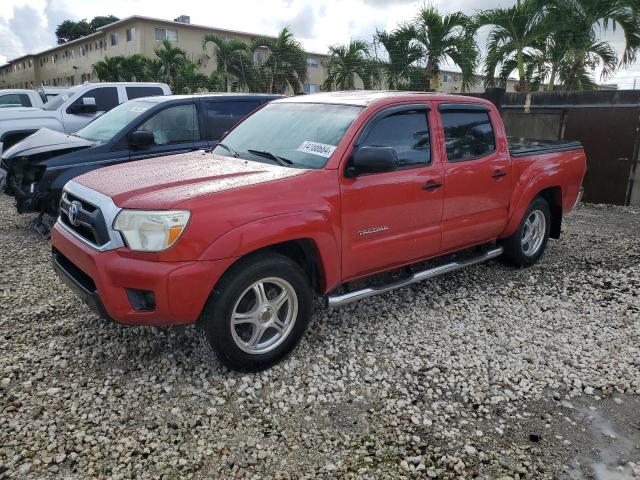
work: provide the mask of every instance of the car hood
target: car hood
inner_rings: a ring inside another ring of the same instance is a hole
[[[69,151],[73,151],[93,146],[97,143],[75,136],[51,130],[46,128],[42,128],[35,133],[6,150],[2,155],[3,159],[8,160],[18,157],[38,156],[38,159],[44,155],[49,158],[53,154],[61,154]]]
[[[199,151],[189,153],[121,164],[93,171],[76,178],[76,182],[111,197],[117,206],[125,208],[160,209],[173,207],[178,204],[199,196],[245,187],[304,174],[309,170],[286,167],[211,154],[207,152]]]

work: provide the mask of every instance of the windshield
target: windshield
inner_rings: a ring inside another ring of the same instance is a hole
[[[241,158],[260,161],[270,161],[265,152],[290,161],[292,166],[303,168],[322,168],[326,163],[351,124],[361,111],[361,107],[343,105],[300,103],[274,103],[266,106],[239,124],[223,140],[224,146],[238,153]],[[220,144],[214,149],[214,153],[228,156],[232,154]]]
[[[76,133],[76,135],[87,140],[96,141],[107,141],[111,139],[125,127],[151,107],[156,104],[152,102],[142,101],[130,101],[114,108],[100,116]]]
[[[63,95],[58,95],[45,103],[43,107],[44,110],[48,111],[52,111],[56,110],[69,98],[69,94],[61,94]]]

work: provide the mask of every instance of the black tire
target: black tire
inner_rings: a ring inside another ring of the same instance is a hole
[[[305,332],[311,317],[313,297],[310,281],[300,266],[287,257],[277,253],[266,252],[252,255],[240,260],[234,264],[218,283],[209,297],[198,323],[198,327],[206,343],[224,365],[233,370],[256,372],[268,368],[288,355],[297,345]],[[267,317],[273,323],[282,316],[290,318],[289,327],[281,329],[286,333],[276,331],[275,326],[267,327],[262,334],[267,343],[273,339],[268,335],[282,335],[280,339],[274,342],[270,350],[263,352],[248,352],[243,349],[255,348],[242,342],[254,338],[256,323],[242,323],[232,328],[232,317],[242,303],[248,306],[249,313],[261,322]],[[291,297],[273,314],[273,309],[269,306],[263,308],[269,311],[254,314],[250,313],[260,309],[256,290],[250,288],[257,282],[270,279],[282,284],[263,282],[266,302],[273,300],[269,298],[286,293]],[[280,294],[277,288],[282,288]]]
[[[548,202],[543,197],[536,197],[530,204],[517,229],[511,236],[501,241],[504,251],[502,258],[509,263],[518,267],[528,267],[536,263],[543,254],[547,246],[551,225],[551,214]],[[528,227],[528,221],[535,217],[535,212],[540,212],[544,217],[544,233],[540,244],[529,252],[527,252],[527,245],[523,245],[523,236]]]

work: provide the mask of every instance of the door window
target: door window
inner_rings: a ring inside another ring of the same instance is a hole
[[[167,108],[161,111],[142,124],[137,130],[146,130],[154,133],[154,145],[159,146],[183,143],[192,143],[200,140],[200,134],[196,108],[192,103],[188,105],[179,105]]]
[[[495,150],[495,138],[488,112],[484,111],[458,110],[441,112],[441,116],[444,130],[447,159],[452,162],[470,160],[486,156]]]
[[[19,105],[25,107],[31,107],[32,105],[29,96],[26,94],[9,94],[0,96],[0,105]]]
[[[118,93],[116,87],[104,87],[102,88],[96,88],[89,91],[73,102],[73,105],[83,105],[83,98],[94,98],[96,103],[97,112],[105,112],[110,110],[119,104]],[[67,113],[71,113],[68,110]]]
[[[257,108],[263,102],[257,101],[233,101],[229,102],[206,102],[206,111],[208,123],[208,132],[210,140],[216,140],[222,137],[225,132],[235,125],[238,121]]]
[[[431,163],[430,137],[426,110],[408,110],[392,114],[377,121],[366,135],[365,139],[360,146],[368,146],[391,147],[397,152],[399,168],[411,166],[423,166]]]

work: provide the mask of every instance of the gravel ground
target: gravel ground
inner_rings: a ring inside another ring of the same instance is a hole
[[[0,478],[349,478],[593,478],[614,480],[640,478],[640,214],[639,210],[587,205],[566,220],[562,241],[552,241],[543,260],[532,269],[518,270],[493,262],[335,310],[319,309],[302,344],[288,360],[259,375],[230,373],[206,354],[193,329],[127,328],[103,322],[64,287],[49,267],[49,245],[27,229],[30,217],[14,214],[11,198],[1,196],[0,211]]]

